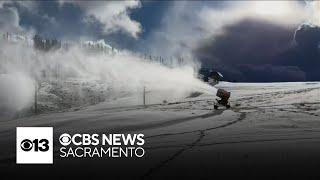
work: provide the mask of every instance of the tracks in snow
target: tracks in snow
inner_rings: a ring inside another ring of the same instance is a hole
[[[241,112],[239,118],[236,120],[223,124],[219,126],[212,127],[204,129],[189,131],[182,132],[176,133],[172,133],[162,134],[146,137],[146,139],[154,138],[159,137],[169,136],[186,134],[190,134],[194,133],[198,134],[198,136],[195,141],[194,141],[190,144],[188,144],[183,147],[177,151],[168,158],[151,168],[140,178],[145,179],[151,176],[152,174],[160,169],[166,165],[170,162],[174,160],[184,152],[198,146],[201,141],[205,136],[207,131],[209,131],[213,130],[227,127],[237,123],[241,121],[246,118],[246,114],[245,112]],[[160,148],[167,148],[164,146]],[[153,148],[148,148],[151,149]]]

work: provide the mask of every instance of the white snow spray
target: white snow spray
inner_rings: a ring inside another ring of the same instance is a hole
[[[165,101],[175,101],[188,96],[193,92],[198,92],[211,94],[215,94],[215,88],[207,84],[196,78],[197,74],[195,68],[191,65],[185,65],[172,67],[168,67],[145,59],[131,52],[123,51],[116,53],[90,53],[77,46],[72,47],[68,50],[62,49],[50,52],[41,52],[35,49],[31,46],[27,46],[15,43],[9,43],[1,41],[0,46],[0,108],[16,111],[33,106],[35,83],[39,88],[39,101],[42,101],[46,107],[56,104],[64,107],[80,106],[105,101],[111,101],[118,98],[134,96],[140,97],[143,90],[147,91],[151,103],[157,103]]]

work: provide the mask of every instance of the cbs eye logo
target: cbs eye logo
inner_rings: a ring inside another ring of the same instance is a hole
[[[40,152],[45,152],[49,150],[49,141],[46,139],[35,139],[32,141],[28,139],[25,139],[21,141],[20,146],[22,150],[27,152],[32,150],[32,148],[35,152],[42,151]]]
[[[16,130],[16,163],[19,164],[53,164],[53,127],[17,127]]]
[[[60,135],[59,139],[60,143],[64,146],[68,146],[71,142],[71,136],[69,134],[65,133],[61,135]]]

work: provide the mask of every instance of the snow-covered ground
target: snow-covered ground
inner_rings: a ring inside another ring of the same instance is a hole
[[[237,171],[236,176],[249,172],[254,174],[253,169],[266,168],[276,168],[283,173],[287,173],[296,167],[303,166],[311,170],[320,162],[319,152],[320,148],[320,82],[284,83],[234,83],[222,82],[215,87],[223,88],[231,92],[231,109],[212,110],[215,96],[207,94],[183,99],[175,102],[157,103],[142,106],[136,97],[125,97],[91,106],[78,108],[68,112],[42,114],[9,121],[0,122],[0,138],[1,144],[9,144],[13,146],[1,146],[0,166],[11,163],[11,170],[14,170],[14,150],[15,126],[53,126],[55,134],[79,132],[96,133],[144,133],[146,137],[146,156],[141,160],[86,160],[64,161],[55,156],[55,165],[59,167],[77,167],[81,168],[90,166],[99,168],[108,167],[109,176],[122,177],[111,168],[135,169],[129,177],[162,178],[165,174],[174,173],[169,177],[193,177],[198,178],[212,176],[223,168]],[[282,167],[291,167],[286,170]],[[123,176],[129,175],[124,173]]]

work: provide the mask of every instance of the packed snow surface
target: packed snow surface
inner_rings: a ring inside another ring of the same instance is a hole
[[[54,126],[55,137],[62,133],[145,133],[146,142],[144,146],[147,155],[145,159],[130,161],[118,164],[109,160],[85,161],[87,160],[64,161],[56,157],[55,162],[59,167],[59,161],[64,167],[69,165],[73,167],[88,163],[94,166],[130,169],[132,164],[138,164],[139,170],[135,170],[130,177],[158,177],[163,171],[190,177],[202,175],[205,169],[209,169],[227,164],[227,168],[256,168],[259,163],[263,167],[271,165],[275,162],[280,163],[289,163],[290,167],[300,167],[301,163],[308,162],[303,165],[311,165],[320,149],[320,82],[284,83],[233,83],[223,82],[216,87],[223,88],[231,92],[231,109],[227,110],[223,109],[213,110],[214,95],[204,93],[200,96],[181,99],[176,101],[161,103],[150,103],[145,106],[138,103],[136,96],[128,96],[120,97],[111,101],[76,109],[66,112],[41,114],[23,118],[0,122],[0,141],[7,145],[2,147],[0,162],[8,162],[9,158],[14,162],[15,155],[13,151],[5,149],[14,146],[15,132],[15,126]],[[116,177],[126,175],[113,174]],[[110,176],[114,173],[109,168]]]

